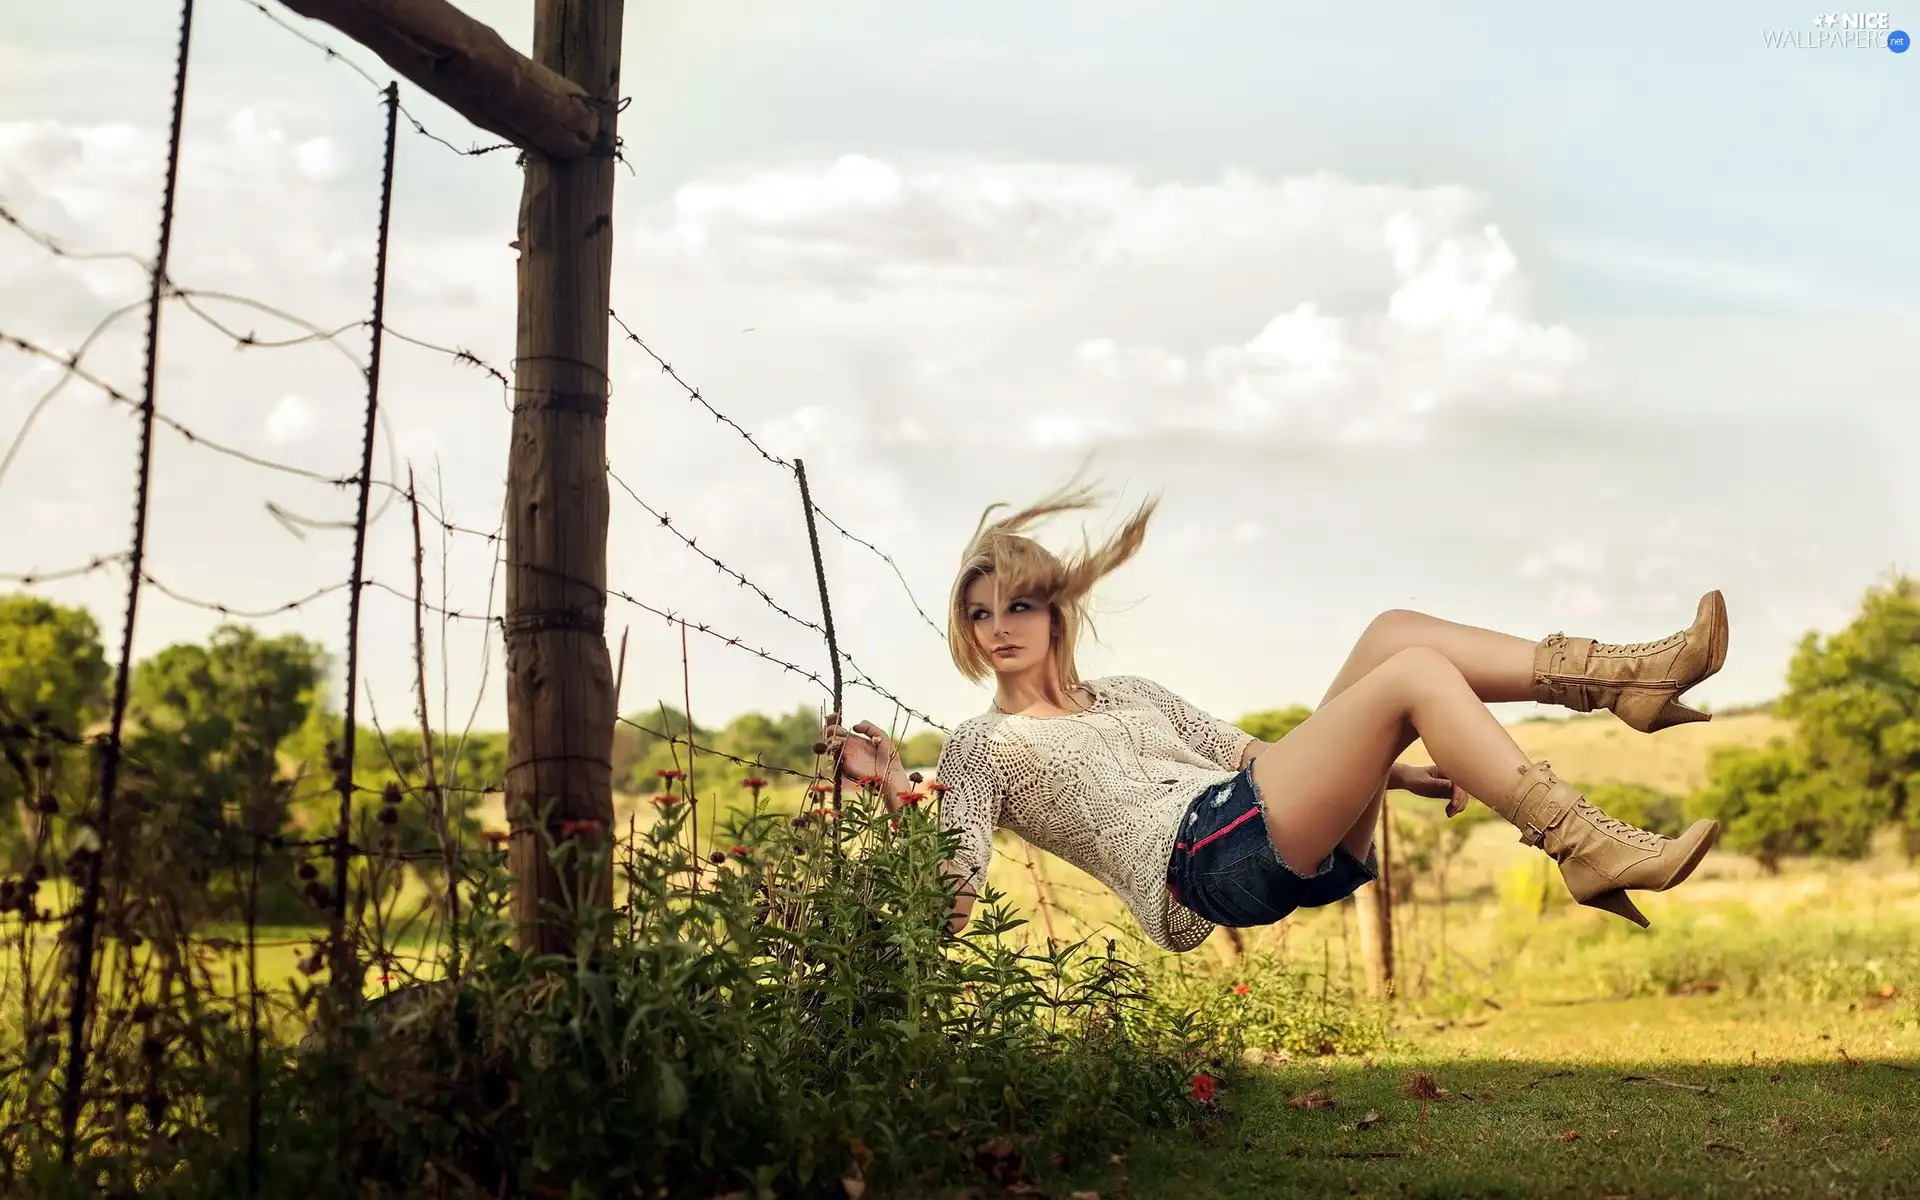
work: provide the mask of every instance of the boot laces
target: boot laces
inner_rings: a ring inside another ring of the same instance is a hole
[[[1577,803],[1577,809],[1590,823],[1615,836],[1638,845],[1653,848],[1665,840],[1662,835],[1646,830],[1614,817],[1593,805],[1583,797]]]
[[[1596,651],[1626,656],[1637,655],[1671,647],[1685,640],[1687,633],[1683,631],[1675,633],[1661,639],[1633,644],[1600,644],[1595,647]]]

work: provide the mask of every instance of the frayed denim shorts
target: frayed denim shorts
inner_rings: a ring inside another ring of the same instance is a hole
[[[1210,923],[1230,927],[1250,927],[1276,923],[1297,909],[1335,904],[1378,876],[1376,856],[1370,845],[1364,863],[1340,845],[1308,875],[1297,874],[1281,859],[1273,845],[1262,813],[1261,798],[1249,767],[1198,795],[1186,809],[1169,864],[1167,886],[1174,899]]]

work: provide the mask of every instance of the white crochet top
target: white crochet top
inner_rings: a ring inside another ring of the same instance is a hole
[[[1236,774],[1252,736],[1204,712],[1149,679],[1117,676],[1083,682],[1095,700],[1086,712],[1045,717],[1008,714],[996,708],[962,722],[947,741],[936,768],[937,780],[949,788],[939,801],[940,827],[958,832],[961,844],[953,862],[967,872],[967,890],[977,890],[985,880],[995,828],[1004,828],[1094,876],[1123,899],[1151,941],[1174,952],[1194,949],[1212,932],[1212,925],[1172,899],[1165,886],[1169,860],[1186,807],[1201,791]]]

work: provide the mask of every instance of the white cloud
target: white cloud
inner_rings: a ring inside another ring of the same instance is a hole
[[[317,417],[311,405],[296,394],[286,394],[277,401],[266,419],[266,429],[269,437],[277,443],[290,443],[301,441],[313,431],[317,423]]]
[[[850,155],[827,163],[766,170],[686,186],[642,221],[644,258],[734,288],[777,287],[811,301],[812,311],[794,315],[826,340],[896,338],[918,368],[914,436],[973,443],[1014,427],[1057,447],[1185,432],[1220,438],[1353,443],[1412,438],[1459,409],[1550,408],[1581,393],[1587,351],[1577,336],[1532,314],[1520,262],[1473,196],[1453,188],[1377,187],[1326,174],[1274,182],[1236,171],[1210,183],[1154,183],[1114,168],[943,160],[910,166]]]
[[[1490,222],[1496,206],[1464,189],[1382,186],[1328,175],[1155,180],[1116,167],[850,156],[700,178],[651,206],[631,198],[618,214],[615,307],[711,401],[776,455],[805,455],[816,501],[893,557],[935,622],[961,541],[989,501],[1027,499],[1065,475],[1088,443],[1106,444],[1101,469],[1128,489],[1168,494],[1155,536],[1102,603],[1145,599],[1115,617],[1086,667],[1165,673],[1222,713],[1316,695],[1368,613],[1403,603],[1510,626],[1623,612],[1658,627],[1661,597],[1736,559],[1752,580],[1806,561],[1745,563],[1747,476],[1780,465],[1749,446],[1712,461],[1626,415],[1626,446],[1583,440],[1602,399],[1583,340],[1532,310],[1523,257]],[[173,274],[338,325],[365,318],[371,278],[377,135],[269,95],[194,110]],[[635,348],[616,342],[608,453],[626,485],[804,621],[819,613],[797,490]],[[235,465],[161,436],[152,570],[180,590],[261,609],[344,577],[347,539],[331,532],[294,541],[264,514],[268,500],[318,518],[351,517],[352,494]],[[206,435],[336,476],[357,469],[366,388],[354,361],[328,348],[235,353],[231,344],[169,309],[160,403]],[[160,177],[158,123],[0,123],[0,193],[18,211],[81,247],[148,248]],[[491,531],[499,514],[509,435],[497,384],[391,339],[385,357],[380,471],[393,444],[461,525]],[[55,406],[0,502],[58,506],[62,526],[0,528],[0,569],[61,565],[124,544],[133,424],[80,389]],[[514,349],[511,180],[489,228],[456,233],[425,183],[395,230],[392,326],[508,365]],[[815,670],[825,661],[820,639],[696,557],[615,487],[607,575],[612,586]],[[821,548],[842,645],[910,702],[950,721],[976,705],[884,562],[824,525]],[[56,263],[0,229],[0,321],[69,347],[105,309],[139,295],[137,270]],[[811,683],[695,637],[689,646],[695,710],[717,716],[817,698]],[[410,710],[410,610],[370,591],[363,661],[383,714]],[[681,651],[672,628],[615,602],[609,640],[632,624],[627,701],[679,694]],[[481,612],[496,546],[454,536],[448,607]],[[392,517],[375,526],[368,570],[384,582],[411,580],[411,531]],[[204,633],[203,615],[157,600],[142,609],[143,648]],[[455,628],[454,703],[479,689],[482,627]],[[123,385],[139,379],[137,318],[101,347],[100,367]],[[0,437],[9,434],[44,375],[13,369],[0,383]],[[342,613],[327,600],[280,623],[337,644]],[[242,332],[291,335],[266,313],[225,304],[216,311]],[[1689,523],[1666,526],[1667,493],[1730,495],[1723,510],[1681,495]],[[115,612],[111,579],[60,593]],[[501,720],[497,654],[483,724]],[[854,690],[861,712],[886,720],[887,705]],[[456,160],[456,186],[494,164]],[[354,360],[366,355],[363,329],[343,338]]]

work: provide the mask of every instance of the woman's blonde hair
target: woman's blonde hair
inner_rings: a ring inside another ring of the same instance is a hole
[[[1097,507],[1105,498],[1092,483],[1080,484],[1076,476],[1060,489],[1024,509],[990,522],[993,513],[1009,506],[1000,502],[986,508],[966,549],[951,592],[949,607],[949,647],[954,664],[970,681],[979,682],[992,674],[992,662],[973,634],[966,609],[966,592],[975,579],[992,576],[997,597],[1029,596],[1050,608],[1056,660],[1064,689],[1080,684],[1075,652],[1081,630],[1093,628],[1087,600],[1095,584],[1134,556],[1144,541],[1147,525],[1159,502],[1157,497],[1149,497],[1105,543],[1095,548],[1083,532],[1081,551],[1063,560],[1024,533],[1049,516]]]

